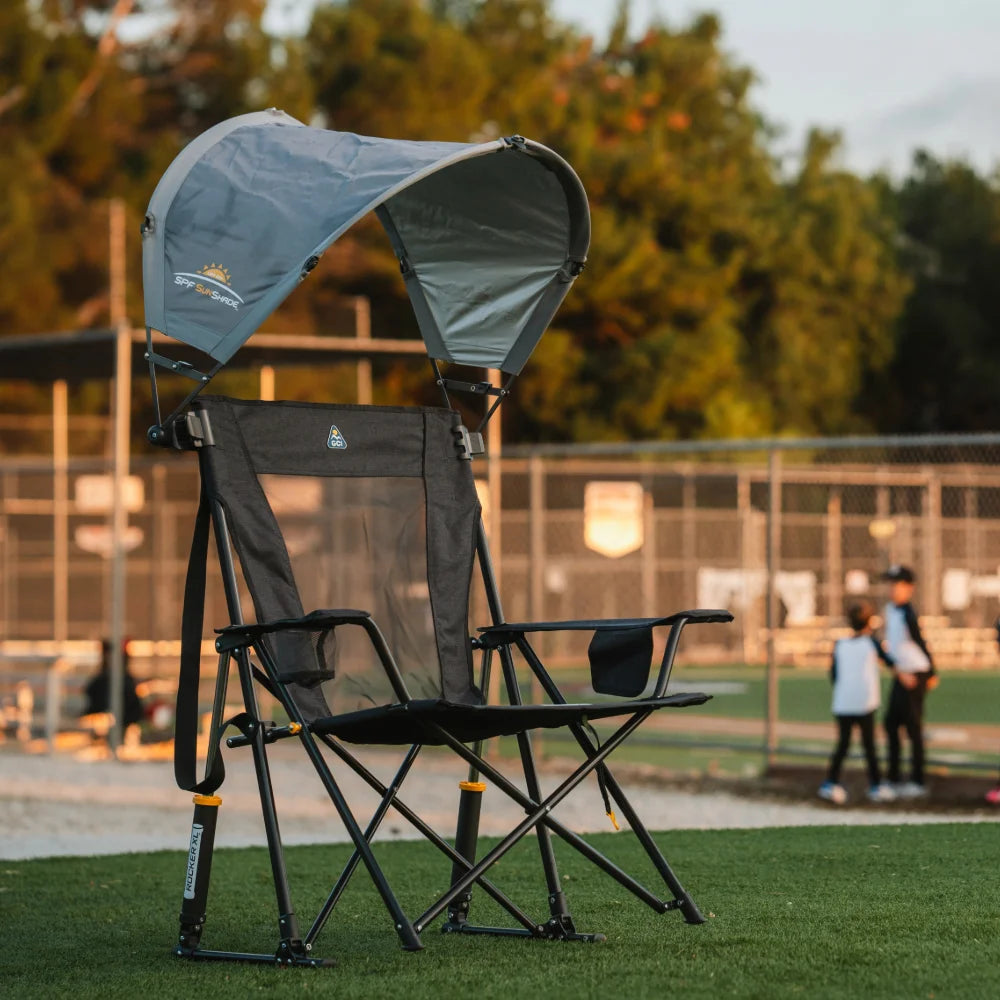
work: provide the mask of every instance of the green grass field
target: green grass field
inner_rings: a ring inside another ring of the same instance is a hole
[[[0,957],[1,994],[10,998],[154,998],[228,997],[449,998],[636,997],[843,998],[986,998],[1000,995],[1000,841],[995,823],[893,827],[827,827],[671,833],[659,836],[678,874],[710,918],[705,925],[689,926],[675,913],[656,915],[568,849],[559,854],[566,889],[579,929],[605,931],[607,943],[591,945],[444,936],[433,926],[423,934],[424,952],[402,953],[377,896],[364,876],[356,878],[316,945],[316,954],[336,958],[336,969],[313,970],[185,961],[172,956],[185,854],[174,853],[0,862],[0,904],[4,944]],[[204,946],[269,951],[276,945],[273,896],[265,851],[250,849],[217,852]],[[380,857],[408,912],[416,914],[444,884],[449,865],[423,843],[393,843],[380,846]],[[342,845],[289,848],[289,867],[299,913],[310,919],[349,853]],[[494,879],[533,913],[546,914],[533,844],[528,841],[499,865]],[[596,845],[635,871],[646,871],[632,836],[611,834],[593,838]],[[493,919],[492,905],[478,893],[473,912]]]
[[[942,671],[940,686],[928,696],[926,703],[927,722],[940,724],[1000,724],[1000,671]],[[713,713],[744,718],[762,717],[766,696],[766,670],[760,666],[735,666],[730,668],[707,668],[689,667],[675,671],[674,680],[695,685],[700,681],[730,682],[746,686],[740,693],[719,692],[705,710]],[[782,721],[825,722],[830,720],[831,684],[826,670],[794,668],[779,668],[779,711]],[[883,704],[887,697],[888,679],[888,675],[883,681]]]
[[[709,714],[740,718],[763,718],[766,702],[766,671],[763,666],[734,664],[723,666],[680,665],[674,670],[671,683],[697,688],[703,685],[714,697],[701,711]],[[941,684],[926,699],[927,722],[939,724],[981,724],[1000,725],[1000,671],[952,671],[941,671]],[[830,720],[831,685],[827,670],[787,667],[778,669],[779,685],[779,716],[783,722],[826,722]],[[589,681],[585,669],[565,668],[557,672],[560,683],[583,694]],[[883,704],[888,696],[889,678],[887,672],[883,681]]]
[[[658,735],[645,728],[615,754],[615,760],[660,766],[678,772],[694,774],[717,773],[732,776],[747,776],[758,773],[764,764],[761,737],[735,732],[669,733],[669,728]],[[681,664],[675,669],[672,682],[713,694],[710,702],[685,712],[745,720],[764,718],[766,702],[766,670],[760,665],[695,666]],[[826,670],[783,667],[779,669],[779,718],[781,722],[825,723],[828,727],[817,740],[782,741],[788,752],[777,756],[778,761],[822,760],[829,755],[835,738],[830,710],[831,686]],[[926,699],[927,726],[1000,725],[1000,671],[950,671],[943,671],[941,685]],[[586,700],[592,696],[586,668],[561,668],[557,677],[568,697]],[[993,776],[1000,742],[985,752],[945,753],[952,769],[969,762]],[[561,733],[544,733],[541,744],[546,755],[562,755],[572,751],[572,742]],[[943,754],[931,745],[929,752],[932,761]],[[888,674],[883,683],[883,703],[888,696]],[[614,727],[598,724],[597,729],[604,734]],[[515,754],[512,743],[504,752]]]

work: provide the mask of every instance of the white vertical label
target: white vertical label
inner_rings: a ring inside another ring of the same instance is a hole
[[[203,833],[203,824],[193,823],[191,837],[184,891],[183,895],[185,899],[193,899],[195,895],[195,885]]]

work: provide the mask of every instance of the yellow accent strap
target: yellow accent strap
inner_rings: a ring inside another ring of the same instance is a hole
[[[296,735],[301,732],[302,728],[301,724],[295,722],[289,723],[289,731],[291,735]]]
[[[481,793],[485,791],[487,787],[485,783],[469,781],[459,781],[459,788],[464,791],[476,792]]]
[[[221,805],[222,801],[221,796],[196,794],[193,797],[193,801],[195,805],[216,806]]]
[[[615,812],[613,810],[606,813],[616,831],[620,830],[619,824],[616,818]]]

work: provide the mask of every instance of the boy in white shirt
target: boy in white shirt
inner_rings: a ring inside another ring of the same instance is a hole
[[[833,682],[832,710],[839,729],[839,739],[829,763],[827,779],[819,789],[819,796],[836,804],[847,802],[847,792],[839,782],[841,768],[849,748],[852,731],[856,724],[860,732],[866,760],[869,785],[868,798],[875,802],[893,801],[895,797],[893,790],[882,782],[875,744],[875,716],[880,704],[879,659],[892,666],[892,661],[872,634],[871,621],[874,610],[869,602],[854,604],[848,611],[848,620],[855,634],[850,638],[837,640],[834,647],[831,675]]]
[[[915,575],[909,567],[894,565],[882,576],[891,584],[890,599],[883,613],[885,642],[889,656],[893,659],[896,669],[884,721],[888,745],[888,778],[899,798],[918,798],[928,795],[924,780],[924,752],[923,719],[925,694],[937,685],[937,677],[931,656],[920,630],[916,612],[911,602],[915,586]],[[905,730],[911,744],[911,769],[909,782],[901,783],[901,747],[900,730]]]

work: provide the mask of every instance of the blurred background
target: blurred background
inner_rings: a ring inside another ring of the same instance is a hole
[[[142,741],[169,736],[169,703],[176,671],[183,579],[198,490],[193,462],[146,446],[152,399],[141,377],[123,389],[120,344],[143,338],[139,224],[156,181],[186,142],[226,117],[275,105],[311,125],[397,138],[479,141],[519,132],[554,148],[576,168],[590,197],[594,234],[589,262],[505,405],[484,498],[511,619],[668,613],[682,606],[730,606],[737,622],[687,639],[677,680],[715,685],[717,725],[649,755],[684,766],[826,752],[829,689],[823,671],[852,597],[884,598],[877,576],[891,562],[907,562],[918,574],[917,606],[945,680],[928,705],[938,768],[993,768],[1000,687],[995,620],[1000,609],[1000,405],[996,332],[1000,326],[1000,82],[995,66],[1000,8],[985,2],[865,4],[610,2],[555,0],[8,0],[0,10],[0,690],[5,740],[42,749],[70,744],[106,639],[127,640],[128,661],[147,701]],[[219,375],[215,388],[231,395],[318,400],[437,403],[395,257],[372,218],[345,235],[263,328],[267,334],[413,343],[415,351],[346,350],[328,364],[251,366]],[[572,672],[585,650],[552,636],[546,652]],[[225,617],[220,590],[211,586],[207,628]],[[187,390],[164,385],[168,404]]]

